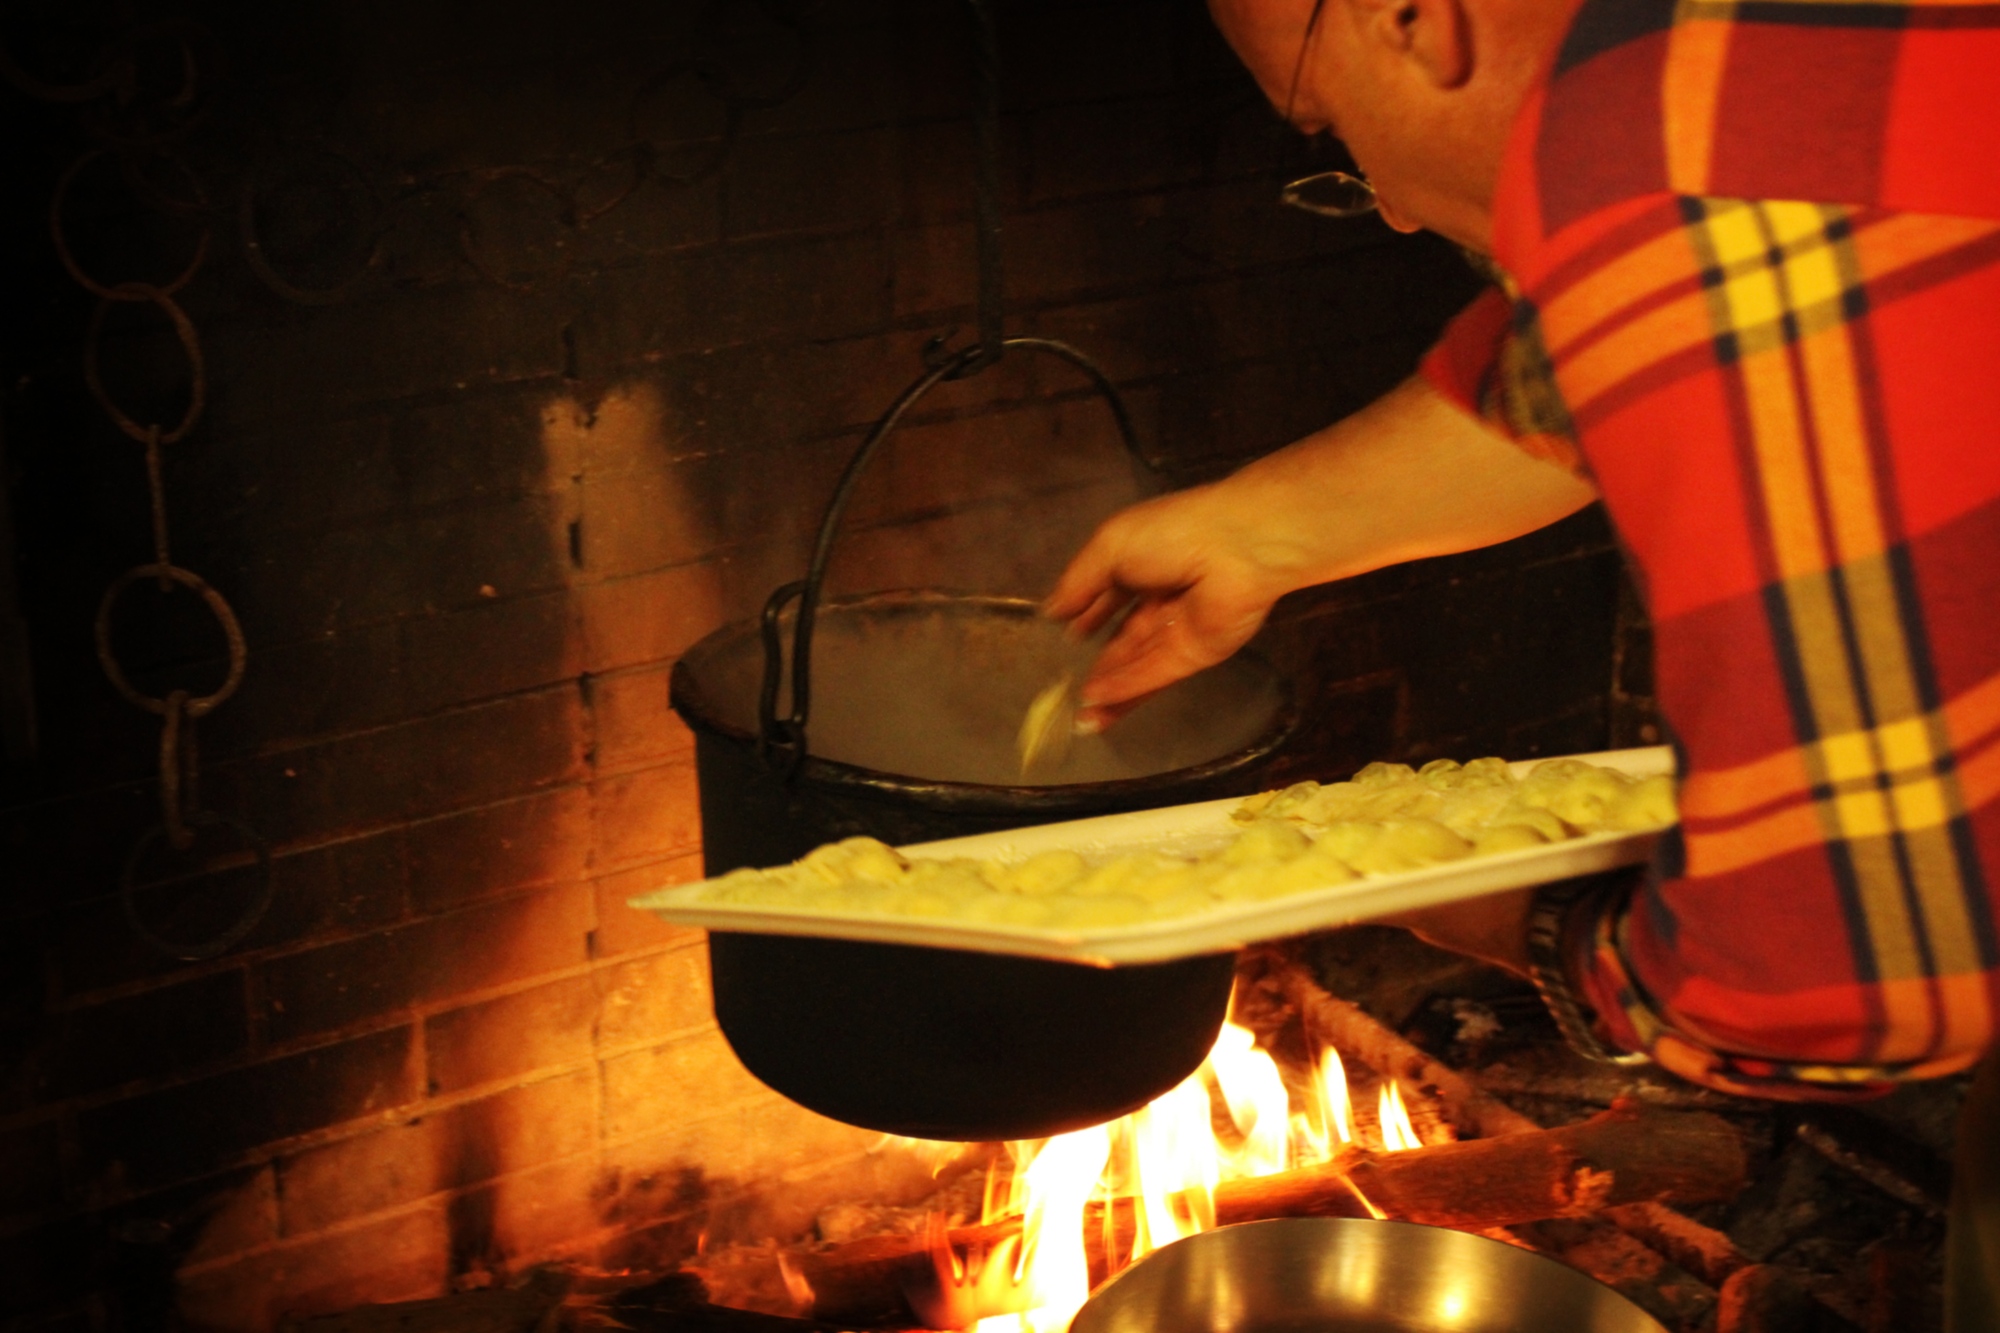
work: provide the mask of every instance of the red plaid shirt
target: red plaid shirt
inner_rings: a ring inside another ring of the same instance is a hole
[[[1993,1041],[2000,1000],[2000,246],[2000,4],[1847,0],[1585,0],[1545,82],[1516,124],[1496,203],[1496,255],[1515,289],[1468,309],[1425,363],[1429,379],[1539,452],[1592,475],[1637,568],[1656,628],[1660,700],[1681,757],[1681,822],[1633,900],[1604,909],[1579,980],[1615,1040],[1700,1083],[1766,1095],[1823,1096],[1964,1069]]]

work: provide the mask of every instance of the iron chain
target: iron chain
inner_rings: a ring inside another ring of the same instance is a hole
[[[115,429],[142,447],[154,558],[119,575],[102,594],[94,625],[96,655],[108,681],[126,702],[161,718],[157,776],[162,818],[132,848],[120,877],[120,898],[129,925],[142,939],[169,956],[189,960],[216,957],[247,937],[271,902],[271,849],[259,833],[240,819],[201,808],[196,723],[237,692],[248,655],[240,623],[226,598],[200,575],[173,563],[164,475],[165,450],[187,440],[203,416],[209,388],[201,338],[178,298],[210,260],[217,225],[233,222],[245,264],[266,289],[295,305],[324,306],[347,300],[383,267],[387,241],[401,219],[442,191],[456,200],[450,212],[459,258],[484,281],[516,293],[566,277],[580,232],[626,203],[650,180],[670,188],[690,187],[718,174],[729,158],[748,114],[784,103],[803,87],[812,73],[812,55],[794,0],[755,0],[757,13],[792,34],[794,51],[781,79],[762,89],[745,88],[719,52],[724,25],[746,9],[736,0],[712,0],[692,25],[698,50],[643,77],[630,97],[626,143],[561,176],[519,166],[462,171],[427,180],[398,177],[387,185],[352,158],[325,144],[295,145],[285,152],[313,151],[366,197],[369,211],[352,254],[333,281],[313,282],[281,264],[268,243],[260,205],[270,196],[272,160],[246,171],[230,193],[234,217],[214,206],[201,178],[176,147],[208,115],[220,52],[210,32],[188,19],[168,19],[135,27],[113,39],[77,76],[45,77],[0,48],[0,79],[31,99],[77,106],[93,144],[60,173],[48,204],[48,226],[57,259],[77,285],[99,299],[88,323],[82,360],[86,388]],[[84,172],[116,163],[137,202],[153,211],[192,217],[200,224],[183,267],[155,281],[107,280],[88,271],[71,243],[65,213]],[[149,579],[165,595],[180,589],[199,595],[227,642],[227,668],[222,683],[203,695],[185,687],[149,695],[133,683],[113,647],[113,615],[127,589]],[[202,830],[227,830],[246,847],[258,884],[238,919],[208,939],[170,939],[147,922],[138,900],[146,860],[162,845],[186,853]],[[173,422],[142,420],[107,389],[100,351],[108,314],[120,305],[153,307],[170,325],[188,368],[187,406]],[[561,232],[556,263],[528,277],[508,271],[481,237],[476,215],[482,196],[512,182],[543,194]],[[697,84],[720,109],[720,127],[679,160],[644,125],[647,100],[682,80]],[[141,172],[142,165],[164,162],[179,180],[170,198]]]

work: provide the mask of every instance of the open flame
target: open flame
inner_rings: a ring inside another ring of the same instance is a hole
[[[1225,1180],[1252,1178],[1325,1162],[1358,1137],[1344,1067],[1336,1051],[1324,1048],[1296,1105],[1275,1062],[1241,1026],[1226,1022],[1204,1066],[1180,1085],[1121,1121],[1053,1138],[1007,1144],[1011,1173],[989,1175],[983,1222],[1020,1217],[1021,1231],[982,1254],[956,1255],[940,1225],[931,1234],[939,1290],[915,1302],[931,1328],[963,1328],[976,1322],[977,1333],[1062,1333],[1091,1292],[1094,1237],[1100,1280],[1157,1248],[1216,1226],[1215,1189]],[[1377,1109],[1382,1147],[1390,1152],[1421,1145],[1394,1080],[1383,1081]]]
[[[1412,1124],[1398,1085],[1392,1080],[1385,1080],[1381,1086],[1378,1101],[1378,1120],[1386,1149],[1393,1151],[1421,1147],[1421,1143]]]

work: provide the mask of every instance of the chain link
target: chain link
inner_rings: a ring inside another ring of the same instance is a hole
[[[154,560],[124,572],[105,590],[94,623],[95,652],[107,679],[127,702],[162,718],[157,757],[161,821],[137,840],[120,876],[120,899],[129,924],[147,943],[178,959],[215,957],[242,939],[262,918],[271,898],[270,850],[263,838],[242,821],[201,808],[196,723],[236,692],[246,671],[247,649],[238,618],[226,598],[197,574],[173,563],[163,462],[164,448],[187,440],[203,416],[207,395],[206,366],[198,331],[175,297],[205,267],[212,239],[207,192],[185,160],[152,146],[182,135],[199,117],[202,76],[193,26],[169,21],[134,31],[103,63],[106,73],[85,84],[59,88],[44,85],[0,55],[0,77],[42,100],[87,103],[117,91],[126,127],[109,132],[101,124],[94,132],[115,145],[85,150],[60,175],[47,208],[51,243],[62,266],[81,288],[99,298],[86,330],[82,359],[86,388],[115,428],[142,446]],[[83,269],[66,233],[65,204],[81,172],[117,154],[141,203],[160,211],[183,212],[202,218],[192,257],[180,272],[164,283],[102,281]],[[112,615],[128,587],[150,578],[164,595],[183,587],[197,594],[222,628],[228,652],[224,681],[207,695],[176,687],[162,696],[145,695],[132,682],[113,649]],[[229,828],[252,847],[258,884],[249,904],[228,927],[209,939],[191,942],[166,939],[146,924],[138,909],[139,874],[152,849],[161,842],[180,854],[190,850],[201,828]],[[114,306],[150,304],[165,316],[188,363],[188,404],[176,424],[139,420],[119,405],[104,383],[100,352],[107,315]],[[162,40],[179,49],[180,65],[176,84],[154,109],[169,122],[166,130],[144,128],[147,110],[138,99],[137,51],[145,42]],[[190,188],[190,205],[168,206],[141,186],[133,153],[142,151],[172,162]]]
[[[194,255],[184,270],[169,282],[156,285],[137,282],[106,284],[87,274],[78,262],[68,241],[63,221],[63,206],[76,177],[90,164],[106,156],[109,150],[93,149],[79,156],[63,173],[56,185],[49,204],[49,228],[58,258],[72,278],[87,290],[107,301],[137,302],[152,299],[152,294],[169,297],[183,288],[204,265],[212,235],[212,227],[204,220]],[[198,213],[207,207],[198,178],[182,159],[167,154],[194,188],[196,204],[185,211]],[[135,189],[143,200],[145,192]]]
[[[178,443],[187,436],[201,416],[206,397],[206,376],[200,340],[190,319],[172,297],[157,288],[137,283],[126,283],[100,299],[87,326],[83,360],[86,385],[95,400],[121,432],[142,445]],[[111,399],[102,382],[98,348],[106,315],[114,305],[147,300],[168,316],[189,365],[190,381],[188,404],[179,423],[168,431],[155,424],[142,425],[117,406]]]
[[[99,299],[88,323],[82,357],[87,390],[117,430],[143,447],[154,559],[123,572],[103,593],[94,622],[95,652],[108,682],[127,703],[161,718],[157,778],[162,819],[134,843],[119,878],[119,899],[130,929],[159,952],[188,961],[217,957],[239,943],[260,922],[272,899],[271,848],[253,826],[200,805],[196,723],[234,695],[244,677],[248,652],[239,620],[226,598],[200,576],[172,562],[163,451],[187,440],[203,417],[209,387],[201,337],[177,297],[203,271],[212,252],[217,211],[198,173],[168,145],[187,137],[212,107],[220,53],[211,33],[189,19],[165,19],[132,29],[111,42],[79,81],[58,84],[31,72],[0,48],[0,78],[28,98],[78,106],[95,143],[61,172],[48,203],[48,227],[57,259],[76,284]],[[523,166],[457,172],[429,180],[401,178],[386,190],[359,162],[321,143],[310,146],[364,191],[373,210],[352,271],[325,286],[311,286],[280,270],[267,244],[259,209],[270,176],[252,167],[234,190],[234,220],[245,264],[266,290],[295,305],[326,306],[347,300],[384,268],[385,242],[409,203],[443,188],[454,193],[458,255],[480,279],[519,294],[568,276],[582,231],[625,204],[650,180],[672,189],[693,186],[720,173],[735,148],[748,113],[773,107],[799,93],[813,73],[812,53],[795,5],[785,0],[755,0],[758,12],[793,35],[796,56],[782,78],[763,92],[746,91],[716,51],[725,23],[745,11],[737,0],[712,0],[692,27],[700,50],[641,79],[628,103],[626,143],[559,177]],[[185,267],[162,282],[103,280],[86,270],[71,243],[64,214],[79,178],[89,167],[116,160],[142,207],[198,219],[200,232]],[[148,579],[166,596],[181,588],[199,595],[228,643],[223,683],[204,695],[182,686],[151,696],[134,685],[113,647],[113,615],[127,589]],[[233,922],[207,940],[174,940],[155,929],[140,910],[141,874],[159,846],[187,854],[204,831],[231,831],[247,849],[257,885]],[[99,350],[112,306],[149,304],[167,318],[188,366],[188,403],[177,422],[139,421],[106,388]],[[474,210],[485,193],[512,181],[546,194],[563,237],[553,248],[560,260],[529,279],[508,270],[481,241]],[[679,80],[694,80],[722,110],[720,130],[689,158],[675,158],[642,124],[647,99]],[[169,162],[188,187],[185,200],[167,195],[138,171],[142,156]],[[612,184],[601,201],[584,202],[609,175]]]

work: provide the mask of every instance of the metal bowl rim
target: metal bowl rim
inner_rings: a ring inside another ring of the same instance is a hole
[[[1161,1247],[1109,1278],[1093,1292],[1070,1326],[1088,1333],[1093,1324],[1085,1319],[1093,1306],[1103,1310],[1102,1302],[1121,1284],[1164,1255],[1215,1242],[1215,1238],[1260,1230],[1320,1231],[1326,1235],[1322,1245],[1331,1245],[1338,1234],[1356,1227],[1391,1228],[1408,1235],[1441,1234],[1461,1238],[1463,1243],[1477,1250],[1512,1256],[1504,1262],[1550,1267],[1576,1281],[1599,1289],[1604,1299],[1628,1309],[1634,1321],[1631,1333],[1670,1333],[1663,1324],[1621,1292],[1589,1274],[1539,1252],[1453,1228],[1400,1220],[1319,1217],[1263,1218],[1216,1227]]]

